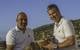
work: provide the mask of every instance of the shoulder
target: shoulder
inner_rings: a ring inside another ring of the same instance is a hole
[[[6,36],[6,44],[9,45],[14,45],[15,43],[15,36],[16,38],[15,28],[13,28],[9,30]]]
[[[29,35],[33,36],[34,34],[33,30],[31,28],[27,27],[26,31]]]
[[[62,18],[62,21],[67,23],[68,22],[70,21],[64,18]]]
[[[62,18],[62,23],[65,25],[72,25],[72,22],[71,21],[64,18]]]
[[[15,26],[14,28],[10,29],[7,34],[7,36],[11,35],[15,35],[16,30]]]
[[[28,28],[27,26],[26,31],[33,32],[33,31],[29,26]]]

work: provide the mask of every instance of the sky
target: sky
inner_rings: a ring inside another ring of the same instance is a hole
[[[9,29],[13,28],[14,26],[15,28],[16,22],[16,17],[18,13],[22,11],[26,13],[28,16],[28,26],[32,28],[32,29],[46,24],[52,23],[52,22],[49,18],[47,12],[47,7],[49,4],[53,4],[53,3],[57,5],[58,5],[59,8],[62,15],[63,16],[67,19],[71,20],[71,19],[75,20],[76,19],[80,19],[80,0],[0,0],[0,35],[1,37],[5,37],[5,36]]]

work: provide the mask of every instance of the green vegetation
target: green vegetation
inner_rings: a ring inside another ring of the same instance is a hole
[[[39,40],[44,38],[45,37],[49,34],[52,34],[53,30],[53,25],[55,24],[48,24],[46,25],[45,25],[38,27],[34,29],[33,29],[35,36],[34,35],[35,39],[35,40]]]

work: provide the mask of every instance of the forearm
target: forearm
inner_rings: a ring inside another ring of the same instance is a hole
[[[72,37],[68,37],[70,38],[65,38],[67,39],[63,42],[58,44],[59,48],[61,48],[69,46],[73,44],[74,42],[74,38]]]
[[[6,48],[6,50],[14,50],[12,49]]]
[[[6,50],[14,50],[14,45],[7,45]]]
[[[59,43],[58,46],[60,48],[66,47],[70,45],[70,42],[66,41],[67,42]]]
[[[8,50],[13,50],[15,49],[7,48],[5,49]]]

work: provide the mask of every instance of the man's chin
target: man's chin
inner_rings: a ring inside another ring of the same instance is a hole
[[[20,28],[25,29],[26,27],[21,26],[23,27]]]

